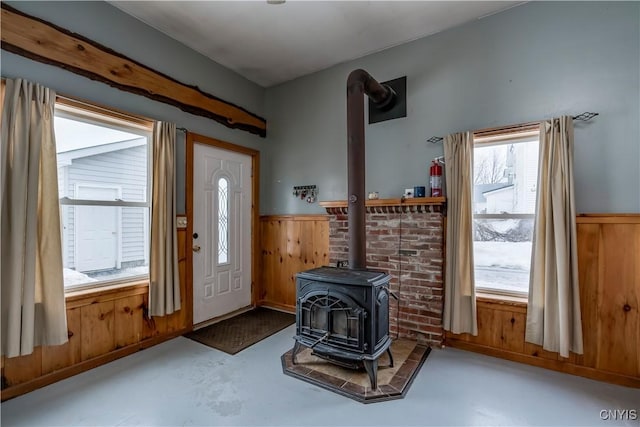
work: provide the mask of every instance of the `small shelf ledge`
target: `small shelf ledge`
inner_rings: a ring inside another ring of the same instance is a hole
[[[384,199],[366,200],[365,203],[367,213],[391,213],[414,212],[422,212],[445,213],[446,201],[446,197],[425,197],[421,198],[402,198]],[[346,214],[348,209],[348,202],[344,200],[326,201],[319,202],[320,206],[324,207],[329,214]]]

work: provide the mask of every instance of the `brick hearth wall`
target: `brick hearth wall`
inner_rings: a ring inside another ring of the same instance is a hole
[[[367,267],[387,271],[391,276],[390,291],[399,297],[398,301],[390,297],[390,329],[392,340],[397,337],[413,339],[419,342],[438,347],[442,345],[444,334],[442,326],[443,300],[443,217],[442,213],[418,212],[414,209],[404,208],[408,211],[401,214],[398,208],[376,208],[374,213],[368,208],[366,216],[367,244]],[[330,221],[330,262],[334,264],[348,259],[348,220],[345,211],[329,211]]]

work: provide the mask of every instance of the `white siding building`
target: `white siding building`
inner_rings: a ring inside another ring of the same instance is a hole
[[[481,214],[489,214],[510,213],[519,214],[524,213],[531,214],[535,212],[538,162],[538,152],[539,144],[535,141],[523,143],[508,144],[503,182],[488,184],[476,184],[474,188],[474,213]]]
[[[149,224],[148,209],[140,207],[74,206],[62,205],[61,218],[63,229],[63,255],[65,267],[83,272],[104,271],[148,264],[149,255],[148,240]],[[146,198],[147,174],[147,150],[145,137],[118,142],[67,151],[58,153],[58,170],[59,192],[61,198],[92,200],[118,200],[144,202]]]

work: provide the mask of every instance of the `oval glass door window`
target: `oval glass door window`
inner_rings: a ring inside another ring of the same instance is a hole
[[[225,177],[218,180],[218,264],[228,263],[228,216],[229,212],[228,205],[228,181]]]

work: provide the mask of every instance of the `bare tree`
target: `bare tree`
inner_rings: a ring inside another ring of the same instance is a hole
[[[501,154],[497,150],[493,149],[491,157],[484,157],[479,161],[475,162],[474,169],[474,184],[489,184],[498,183],[502,181],[504,177],[505,164],[505,160]]]

